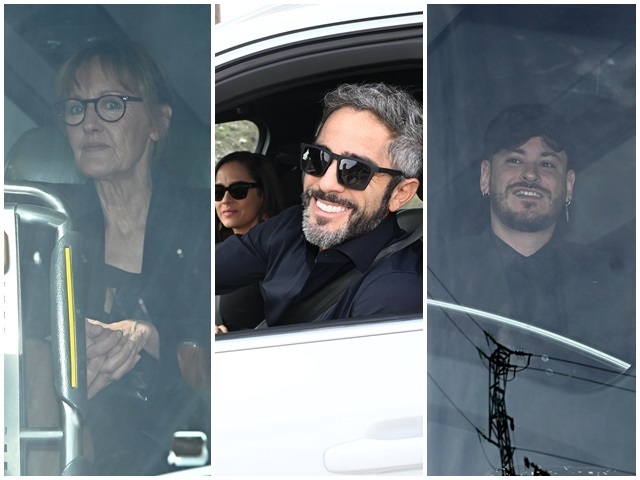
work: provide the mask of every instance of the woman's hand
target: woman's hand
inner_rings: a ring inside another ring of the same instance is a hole
[[[226,326],[222,325],[216,325],[214,330],[215,334],[228,333],[228,330]]]
[[[128,320],[107,324],[87,318],[86,323],[87,353],[87,375],[88,397],[91,398],[114,381],[118,380],[132,369],[141,358],[139,352],[143,349],[155,358],[159,359],[159,336],[155,327],[147,322],[136,320]]]

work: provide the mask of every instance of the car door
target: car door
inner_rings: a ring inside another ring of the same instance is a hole
[[[362,323],[297,326],[227,334],[216,338],[214,362],[214,471],[216,475],[307,475],[354,474],[421,475],[423,461],[424,339],[421,318],[388,318]]]

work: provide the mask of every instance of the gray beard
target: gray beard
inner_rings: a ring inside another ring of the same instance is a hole
[[[355,204],[341,200],[339,196],[325,193],[319,190],[309,189],[302,194],[302,202],[304,207],[302,228],[306,240],[313,245],[323,248],[330,248],[338,245],[369,232],[376,228],[389,213],[388,206],[391,195],[397,183],[392,181],[387,188],[379,206],[376,210],[368,214],[360,210]],[[317,224],[312,224],[310,218],[309,207],[312,196],[318,199],[347,206],[352,209],[346,223],[336,231],[328,231],[322,227],[328,222],[317,220]]]

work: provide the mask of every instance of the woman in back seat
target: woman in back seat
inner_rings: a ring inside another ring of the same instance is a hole
[[[235,234],[245,234],[250,228],[280,212],[282,208],[282,201],[277,180],[268,159],[264,155],[242,151],[228,154],[217,163],[215,169],[215,200],[216,218],[215,222],[216,244]],[[259,284],[255,283],[220,297],[219,313],[223,323],[216,326],[216,333],[253,328],[264,320],[264,306]]]

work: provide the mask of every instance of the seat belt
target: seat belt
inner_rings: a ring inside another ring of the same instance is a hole
[[[301,302],[297,304],[283,316],[281,320],[277,325],[287,325],[307,322],[312,321],[334,304],[348,287],[358,278],[364,276],[367,272],[361,272],[355,267],[335,280],[331,282]],[[404,239],[390,245],[381,250],[372,263],[367,271],[369,271],[380,262],[417,241],[423,237],[423,227],[421,223],[410,236]]]

